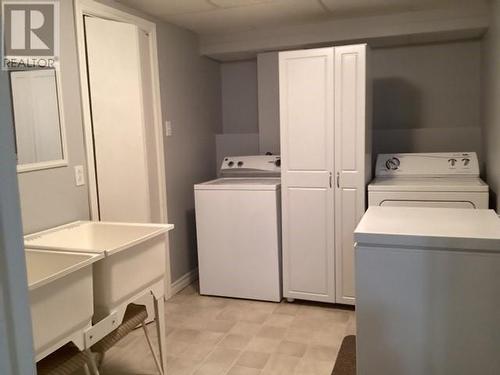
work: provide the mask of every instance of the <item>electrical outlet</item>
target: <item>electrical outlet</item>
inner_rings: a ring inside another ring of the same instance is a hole
[[[82,165],[79,165],[74,167],[75,177],[75,182],[76,186],[80,186],[85,185],[85,182],[84,169]]]
[[[172,126],[171,121],[166,121],[165,124],[165,136],[170,137],[168,136],[172,136]]]

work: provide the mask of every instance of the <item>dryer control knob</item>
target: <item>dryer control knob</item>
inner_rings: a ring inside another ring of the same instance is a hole
[[[451,167],[454,167],[457,161],[456,159],[452,158],[448,160],[448,164],[449,163]]]
[[[396,170],[398,169],[400,165],[400,161],[398,158],[394,157],[392,158],[387,160],[385,164],[388,171],[389,170]]]

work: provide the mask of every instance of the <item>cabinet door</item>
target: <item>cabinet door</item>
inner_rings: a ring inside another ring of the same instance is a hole
[[[334,233],[334,192],[332,186],[333,158],[333,48],[324,48],[280,53],[279,58],[281,151],[282,159],[282,221],[284,297],[329,302],[335,302]]]
[[[335,183],[336,187],[335,192],[336,282],[336,303],[355,304],[354,249],[353,232],[365,211],[365,168],[370,168],[370,165],[365,165],[367,158],[365,154],[365,141],[366,63],[366,45],[335,47]]]

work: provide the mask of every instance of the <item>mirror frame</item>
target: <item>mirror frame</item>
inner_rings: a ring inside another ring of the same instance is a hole
[[[55,62],[53,68],[45,68],[48,69],[54,69],[56,82],[56,93],[58,102],[59,124],[61,140],[61,145],[62,157],[61,159],[17,165],[17,172],[22,173],[40,170],[50,169],[64,167],[68,166],[69,164],[67,152],[68,148],[67,147],[66,131],[64,113],[61,76],[60,67],[58,62]],[[12,115],[15,129],[15,118],[13,104],[12,102]],[[17,138],[15,139],[16,145],[16,151],[17,149]]]

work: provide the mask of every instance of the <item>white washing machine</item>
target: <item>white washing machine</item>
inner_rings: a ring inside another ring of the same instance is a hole
[[[221,167],[222,178],[195,185],[195,200],[200,290],[200,294],[280,302],[282,296],[281,253],[280,156],[242,156],[242,157],[225,157]]]
[[[375,174],[376,178],[368,185],[368,198],[370,206],[390,206],[437,207],[483,209],[488,209],[489,192],[487,184],[479,178],[479,165],[476,153],[471,152],[463,153],[424,153],[402,154],[380,154],[377,158]]]

